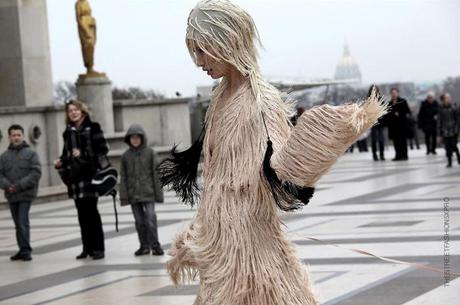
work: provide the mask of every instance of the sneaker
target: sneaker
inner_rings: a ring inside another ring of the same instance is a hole
[[[95,260],[103,259],[105,256],[104,251],[94,251],[92,254],[92,259]]]
[[[147,255],[150,254],[150,249],[146,248],[140,248],[136,251],[135,251],[134,255],[137,256]]]
[[[162,248],[160,247],[154,247],[156,248],[152,248],[152,255],[160,256],[165,254],[164,253],[164,252]]]

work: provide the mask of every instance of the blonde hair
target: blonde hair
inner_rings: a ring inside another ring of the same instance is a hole
[[[84,116],[89,117],[90,117],[90,111],[88,106],[83,102],[79,100],[73,99],[72,99],[67,102],[66,101],[65,110],[65,122],[66,124],[70,124],[72,123],[68,115],[68,110],[71,104],[77,108],[81,111]]]
[[[257,46],[262,46],[257,28],[251,16],[245,11],[236,5],[226,0],[204,0],[199,2],[191,12],[188,18],[186,36],[186,44],[193,60],[196,65],[197,61],[195,53],[196,49],[200,49],[212,58],[218,61],[224,61],[232,65],[243,75],[249,77],[256,100],[260,100],[260,87],[264,81],[260,73],[258,62],[258,55]]]

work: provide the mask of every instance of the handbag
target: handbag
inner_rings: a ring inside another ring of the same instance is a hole
[[[115,221],[116,231],[119,232],[118,225],[118,216],[116,204],[116,200],[117,192],[116,187],[118,180],[118,172],[111,164],[107,159],[106,161],[108,165],[105,168],[97,170],[91,182],[92,187],[95,193],[99,196],[112,196],[115,217]],[[104,156],[106,159],[108,157]]]

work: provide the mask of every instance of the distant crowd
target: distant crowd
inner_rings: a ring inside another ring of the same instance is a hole
[[[433,92],[429,92],[425,100],[421,101],[417,116],[415,116],[410,109],[406,100],[401,97],[397,88],[390,89],[389,113],[380,119],[376,125],[374,125],[370,131],[363,134],[356,144],[360,152],[368,152],[367,140],[370,136],[373,160],[378,161],[385,161],[385,131],[388,130],[388,137],[393,143],[395,155],[392,161],[401,161],[408,160],[408,148],[413,149],[420,149],[419,140],[417,134],[417,128],[421,129],[424,134],[426,149],[426,155],[432,154],[437,155],[436,148],[443,144],[445,149],[447,163],[445,167],[452,168],[453,156],[455,153],[458,164],[460,164],[460,153],[457,145],[460,126],[460,107],[452,102],[452,98],[449,93],[444,93],[439,96],[440,103]],[[349,148],[348,152],[353,152],[354,144]],[[378,87],[375,87],[378,93],[380,94]],[[368,93],[370,94],[372,86]]]

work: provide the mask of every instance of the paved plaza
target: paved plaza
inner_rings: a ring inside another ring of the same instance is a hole
[[[445,168],[444,150],[439,149],[437,156],[425,156],[423,148],[416,151],[409,151],[410,161],[390,162],[392,151],[387,150],[387,162],[373,162],[370,153],[346,154],[319,183],[313,200],[300,212],[285,215],[285,232],[297,246],[299,255],[311,271],[315,290],[322,304],[377,305],[447,305],[460,305],[460,279],[453,278],[449,285],[444,285],[444,275],[406,265],[390,263],[350,251],[343,248],[359,248],[386,257],[430,265],[453,272],[460,272],[460,166],[456,164],[450,169]],[[71,200],[33,205],[31,211],[33,258],[32,262],[11,262],[8,257],[16,252],[13,223],[8,208],[2,207],[0,211],[0,304],[100,305],[117,304],[137,304],[178,305],[193,304],[197,283],[175,288],[167,276],[164,264],[168,257],[148,256],[136,257],[132,254],[139,246],[130,207],[119,208],[120,230],[115,232],[112,201],[105,197],[100,204],[106,239],[106,259],[97,261],[74,259],[81,251],[80,235],[75,206]],[[165,204],[157,205],[161,243],[167,249],[173,237],[192,218],[196,211],[178,202],[173,193],[167,191]],[[338,248],[303,239],[308,235],[342,246]],[[448,246],[449,264],[444,264],[444,253]],[[449,230],[449,243],[444,242],[445,228]]]

